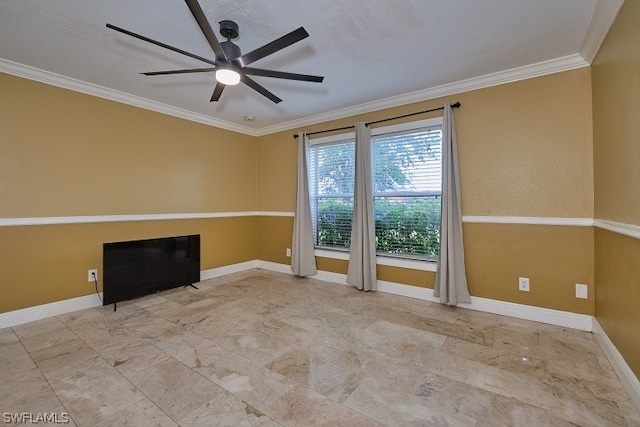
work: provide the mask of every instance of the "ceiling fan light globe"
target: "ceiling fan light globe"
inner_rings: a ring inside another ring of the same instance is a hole
[[[226,68],[221,68],[215,71],[215,76],[216,80],[220,83],[226,85],[237,85],[240,81],[240,74],[236,71],[232,69]]]

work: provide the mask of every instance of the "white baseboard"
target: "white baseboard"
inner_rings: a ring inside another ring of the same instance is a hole
[[[4,313],[0,313],[0,329],[14,326],[38,320],[71,312],[94,307],[103,305],[101,301],[95,293],[90,295],[64,300],[26,308]],[[102,292],[99,297],[102,298]]]
[[[200,276],[200,281],[218,277],[251,269],[258,268],[259,261],[253,260],[249,261],[230,265],[201,271]]]
[[[551,309],[471,296],[471,304],[463,303],[459,303],[458,307],[528,320],[581,330],[590,332],[592,328],[592,316]],[[439,298],[433,295],[433,289],[404,285],[390,282],[378,281],[378,290],[384,292],[435,302],[440,302]]]
[[[471,296],[472,304],[459,304],[459,307],[480,311],[540,322],[587,331],[592,331],[593,320],[591,316],[501,301]],[[0,314],[0,329],[70,312],[102,305],[96,294],[66,300],[22,309]],[[243,271],[255,268],[259,268],[289,274],[293,274],[289,265],[259,260],[253,260],[245,262],[201,271],[200,280],[205,280]],[[378,281],[378,291],[398,295],[434,302],[440,302],[433,295],[432,289],[413,286],[383,281]],[[346,275],[327,271],[319,271],[314,278],[328,282],[346,285]]]
[[[4,313],[0,313],[0,329],[14,326],[54,316],[103,305],[101,301],[96,294],[84,296],[45,304],[12,311]],[[200,280],[204,280],[251,269],[258,268],[258,260],[250,261],[201,271]],[[102,298],[102,292],[99,297]]]
[[[292,270],[290,265],[261,260],[257,260],[257,268],[278,272],[288,274],[293,274]]]
[[[462,303],[458,305],[460,307],[512,317],[576,329],[589,332],[592,332],[592,322],[593,316],[552,309],[538,307],[471,296],[472,303],[468,304]]]
[[[595,317],[593,320],[593,333],[599,343],[612,366],[639,411],[640,411],[640,382],[623,357],[608,336]]]
[[[472,304],[459,303],[458,307],[528,320],[591,332],[593,316],[551,309],[471,296]],[[432,289],[378,280],[377,291],[398,295],[439,303],[439,299],[433,296],[433,289]],[[317,279],[339,284],[346,285],[346,275],[327,271],[318,271],[317,275],[312,277]],[[258,261],[258,267],[284,273],[292,274],[290,267],[287,265],[264,261]]]

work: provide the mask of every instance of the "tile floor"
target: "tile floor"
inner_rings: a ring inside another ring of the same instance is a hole
[[[0,412],[70,414],[70,425],[87,426],[535,426],[539,425],[640,426],[640,417],[592,334],[381,293],[364,293],[348,287],[261,270],[252,270],[202,282],[198,290],[180,288],[120,304],[114,313],[111,306],[85,310],[0,330]]]

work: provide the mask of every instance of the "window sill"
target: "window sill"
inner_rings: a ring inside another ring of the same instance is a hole
[[[425,271],[436,272],[437,270],[437,261],[408,259],[396,257],[386,256],[378,254],[376,261],[378,265],[382,265],[403,268]],[[315,256],[320,257],[333,259],[348,260],[349,258],[349,254],[348,250],[340,250],[316,249],[314,250]]]

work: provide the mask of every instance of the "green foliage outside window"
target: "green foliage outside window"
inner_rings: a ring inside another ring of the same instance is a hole
[[[401,255],[415,255],[431,258],[437,257],[439,245],[440,209],[441,198],[437,197],[395,198],[381,198],[375,198],[375,208],[376,246],[378,252],[383,253]],[[321,246],[339,248],[349,248],[351,232],[352,200],[322,199],[318,203],[317,245]]]
[[[430,258],[437,257],[439,246],[439,235],[441,199],[433,197],[418,197],[401,200],[390,198],[375,198],[375,210],[376,246],[377,251],[392,254],[418,255]]]
[[[317,245],[320,246],[349,249],[351,237],[351,223],[353,207],[353,201],[348,201],[332,199],[323,199],[318,201],[317,230]]]

